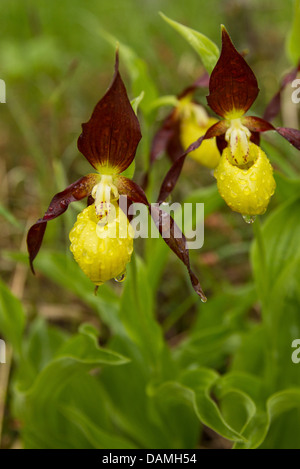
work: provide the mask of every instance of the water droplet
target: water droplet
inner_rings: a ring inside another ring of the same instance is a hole
[[[126,269],[125,271],[113,279],[117,282],[120,283],[122,283],[126,278]]]
[[[256,219],[256,215],[242,215],[243,218],[246,223],[250,224],[254,223],[254,222]]]
[[[207,302],[207,298],[205,297],[201,297],[201,301],[202,303],[206,303]]]

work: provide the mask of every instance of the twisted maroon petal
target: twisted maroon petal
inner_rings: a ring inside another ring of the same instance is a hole
[[[99,179],[98,174],[90,174],[83,177],[69,186],[63,191],[55,195],[52,200],[43,218],[38,220],[29,230],[27,236],[27,243],[30,265],[32,271],[34,274],[33,262],[39,251],[41,246],[48,221],[55,219],[66,211],[70,203],[81,200],[85,197],[89,196],[92,189]]]
[[[225,121],[219,121],[208,129],[205,135],[199,138],[196,142],[192,143],[182,155],[178,158],[175,161],[166,175],[161,186],[160,191],[157,202],[160,203],[164,202],[173,190],[181,173],[184,162],[187,155],[192,151],[198,148],[201,144],[203,140],[223,135],[226,131],[229,124]]]
[[[199,281],[197,277],[191,269],[190,264],[189,253],[185,236],[183,234],[171,216],[160,208],[159,204],[150,204],[142,188],[132,181],[125,177],[118,177],[115,182],[120,195],[126,195],[131,202],[136,203],[141,203],[147,206],[156,226],[165,242],[176,255],[184,264],[187,268],[193,288],[203,301],[207,301]]]

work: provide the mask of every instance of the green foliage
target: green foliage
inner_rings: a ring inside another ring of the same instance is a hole
[[[294,65],[298,65],[300,57],[299,45],[300,41],[300,0],[294,0],[294,13],[293,17],[292,28],[288,37],[287,44],[286,43],[287,48],[287,52],[289,57],[291,61]]]
[[[164,14],[160,13],[161,17],[177,31],[181,34],[194,49],[200,57],[207,72],[211,73],[219,57],[219,50],[217,46],[208,38],[204,35],[195,30],[181,24],[169,18]]]

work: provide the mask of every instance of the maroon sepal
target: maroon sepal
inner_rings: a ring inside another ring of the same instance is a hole
[[[277,131],[278,133],[296,148],[300,151],[300,131],[296,129],[290,128],[279,127],[275,127],[270,123],[258,117],[247,116],[243,118],[242,123],[252,132],[263,132],[273,130]]]
[[[195,291],[201,298],[205,303],[206,297],[201,287],[201,285],[197,277],[191,269],[190,264],[189,253],[185,236],[183,234],[171,216],[167,212],[163,211],[160,207],[156,205],[152,205],[150,211],[152,217],[156,226],[165,242],[177,256],[186,266],[189,274],[192,285]]]
[[[166,175],[161,186],[159,195],[157,200],[158,204],[164,202],[173,190],[176,184],[182,170],[183,165],[186,157],[190,152],[198,148],[201,144],[203,140],[215,137],[219,137],[225,133],[227,129],[229,124],[225,121],[219,121],[208,129],[205,135],[201,137],[195,142],[193,142],[181,156],[175,161]]]
[[[276,130],[277,132],[296,148],[299,150],[300,150],[300,131],[296,129],[290,128],[277,127]]]
[[[192,271],[190,266],[189,253],[186,243],[186,239],[183,234],[170,215],[163,211],[161,209],[157,204],[150,205],[142,188],[131,180],[125,177],[118,177],[115,183],[121,196],[126,195],[131,202],[136,203],[141,203],[147,206],[150,214],[154,221],[156,226],[165,242],[185,265],[188,270],[192,285],[197,294],[201,297],[203,301],[207,301],[204,294],[199,281],[195,274]]]
[[[52,200],[43,218],[38,220],[28,231],[27,239],[27,243],[30,265],[32,271],[34,274],[33,262],[38,253],[41,246],[48,221],[55,219],[66,211],[70,203],[81,200],[89,195],[92,189],[99,180],[99,176],[96,174],[90,174],[81,178],[77,181],[69,186],[63,191],[55,195]]]
[[[288,84],[292,82],[297,76],[297,74],[300,70],[300,61],[297,67],[287,74],[284,77],[281,82],[281,83],[280,87],[278,91],[273,97],[267,106],[264,113],[263,118],[266,120],[271,121],[279,114],[281,106],[281,94],[282,92]]]
[[[273,130],[275,130],[275,128],[272,124],[261,118],[254,116],[247,116],[242,119],[242,124],[246,126],[251,132],[263,132]]]
[[[140,125],[128,98],[126,90],[118,69],[119,68],[118,53],[116,55],[115,72],[112,83],[105,95],[97,104],[89,121],[82,125],[82,133],[79,138],[77,144],[80,151],[95,169],[100,170],[102,166],[108,166],[114,169],[117,174],[121,173],[130,165],[134,158],[137,147],[141,137]]]
[[[226,27],[222,27],[222,48],[220,57],[211,75],[209,85],[209,94],[207,101],[210,107],[219,115],[225,118],[232,113],[236,111],[241,113],[241,115],[245,114],[257,97],[259,90],[256,78],[250,67],[248,65],[242,55],[237,52],[225,28]]]
[[[125,195],[134,203],[141,203],[147,205],[145,206],[149,206],[149,203],[145,194],[145,193],[141,187],[133,181],[125,177],[121,176],[115,180],[115,184],[117,188],[120,195]]]

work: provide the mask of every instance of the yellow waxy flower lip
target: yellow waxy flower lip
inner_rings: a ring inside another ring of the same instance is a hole
[[[110,279],[115,278],[118,282],[122,279],[127,265],[130,261],[133,250],[133,243],[134,231],[129,222],[126,216],[116,203],[112,203],[110,208],[111,218],[106,224],[102,223],[100,217],[96,214],[95,204],[91,205],[85,209],[78,215],[77,220],[72,229],[69,236],[71,243],[70,249],[73,254],[75,259],[83,271],[96,285],[100,285]]]
[[[273,175],[273,169],[266,155],[260,147],[250,142],[249,147],[250,162],[243,166],[233,165],[229,147],[224,150],[219,164],[214,173],[217,180],[218,189],[222,197],[231,209],[244,215],[256,215],[263,214],[266,210],[271,197],[274,193],[276,185]]]

